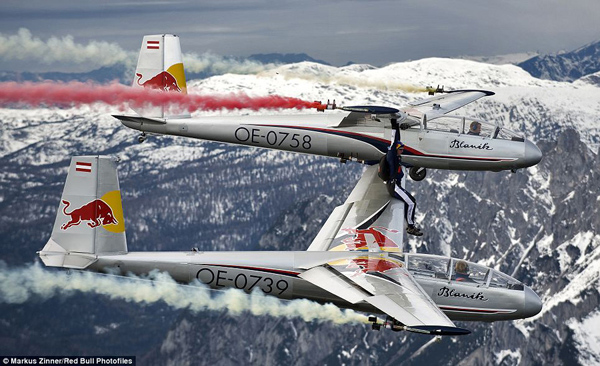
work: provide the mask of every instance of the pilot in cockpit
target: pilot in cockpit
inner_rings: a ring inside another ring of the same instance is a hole
[[[470,135],[480,135],[481,131],[481,123],[474,121],[470,124],[469,130],[467,134]]]
[[[458,261],[457,261],[455,265],[453,279],[457,281],[468,282],[475,282],[470,277],[469,271],[469,267],[466,261],[460,260]]]

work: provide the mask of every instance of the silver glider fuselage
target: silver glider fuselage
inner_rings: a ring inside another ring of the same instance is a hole
[[[190,252],[131,252],[124,255],[100,257],[88,270],[114,273],[116,268],[121,274],[132,273],[141,276],[157,269],[169,273],[172,278],[181,283],[189,283],[196,280],[214,289],[236,288],[249,292],[260,288],[264,293],[284,299],[304,298],[323,303],[333,303],[337,306],[372,313],[381,313],[381,311],[367,303],[352,304],[304,280],[300,276],[306,269],[332,261],[344,259],[349,260],[374,255],[360,252],[312,252],[308,251],[280,252],[267,251],[263,252]],[[525,318],[538,314],[542,305],[538,296],[528,287],[493,269],[470,263],[471,268],[477,266],[486,272],[480,281],[458,282],[450,272],[451,264],[460,260],[432,255],[389,253],[381,253],[386,259],[401,262],[440,309],[452,320],[479,321],[498,321]],[[445,262],[449,265],[441,272],[420,269],[416,264]]]
[[[340,158],[342,161],[356,160],[370,164],[378,162],[390,144],[392,119],[398,122],[402,129],[401,140],[405,144],[403,164],[408,167],[459,170],[480,170],[489,171],[514,170],[538,164],[542,156],[540,150],[523,136],[490,122],[448,114],[481,98],[493,96],[494,92],[484,90],[469,89],[465,90],[444,91],[425,99],[412,101],[400,109],[377,106],[338,106],[334,103],[323,105],[317,102],[314,107],[323,113],[312,114],[300,113],[289,115],[275,114],[227,116],[205,116],[192,118],[188,112],[181,106],[167,104],[163,105],[132,106],[136,115],[115,115],[124,125],[143,132],[138,141],[143,142],[147,133],[174,135],[221,142]],[[152,89],[162,92],[187,93],[187,89],[179,39],[176,35],[150,35],[144,36],[132,87]]]
[[[125,126],[148,133],[181,136],[213,141],[340,158],[344,160],[355,160],[372,164],[378,161],[387,150],[391,136],[389,117],[366,114],[332,112],[315,114],[277,115],[214,116],[174,119],[153,119],[136,116],[116,116]],[[521,169],[537,164],[543,155],[534,143],[514,133],[493,125],[480,135],[467,134],[469,119],[442,117],[429,122],[429,126],[409,116],[412,123],[400,132],[404,146],[403,165],[438,169],[494,171]]]

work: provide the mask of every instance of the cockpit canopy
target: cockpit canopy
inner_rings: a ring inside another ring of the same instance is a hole
[[[406,129],[419,129],[431,131],[439,131],[460,134],[474,135],[488,138],[509,140],[518,141],[524,141],[524,136],[493,123],[470,117],[445,115],[428,121],[426,117],[419,119],[413,116],[409,116],[400,126]]]
[[[433,280],[459,282],[462,284],[471,285],[479,287],[488,287],[518,290],[524,290],[523,284],[515,279],[503,273],[488,267],[461,259],[433,255],[413,254],[404,254],[404,262],[409,272],[416,278],[429,278]]]

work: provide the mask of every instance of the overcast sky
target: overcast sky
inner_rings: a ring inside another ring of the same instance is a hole
[[[488,56],[533,51],[548,53],[574,49],[600,39],[600,0],[506,0],[500,1],[466,0],[332,1],[244,0],[193,1],[39,0],[1,0],[0,5],[0,32],[3,36],[14,35],[21,28],[27,28],[34,37],[45,41],[50,37],[73,36],[75,43],[86,44],[93,40],[119,44],[124,50],[138,52],[143,34],[174,33],[181,37],[183,51],[201,53],[209,51],[222,55],[246,56],[255,53],[305,53],[336,65],[342,65],[350,61],[381,66],[389,63],[427,57],[454,57],[466,55]],[[11,69],[22,63],[0,55],[0,70]]]

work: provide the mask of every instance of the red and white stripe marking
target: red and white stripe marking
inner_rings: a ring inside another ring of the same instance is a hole
[[[92,171],[92,163],[84,162],[76,162],[76,171],[78,172],[82,172],[91,173]]]
[[[147,49],[159,49],[159,46],[160,42],[158,41],[147,41]]]

